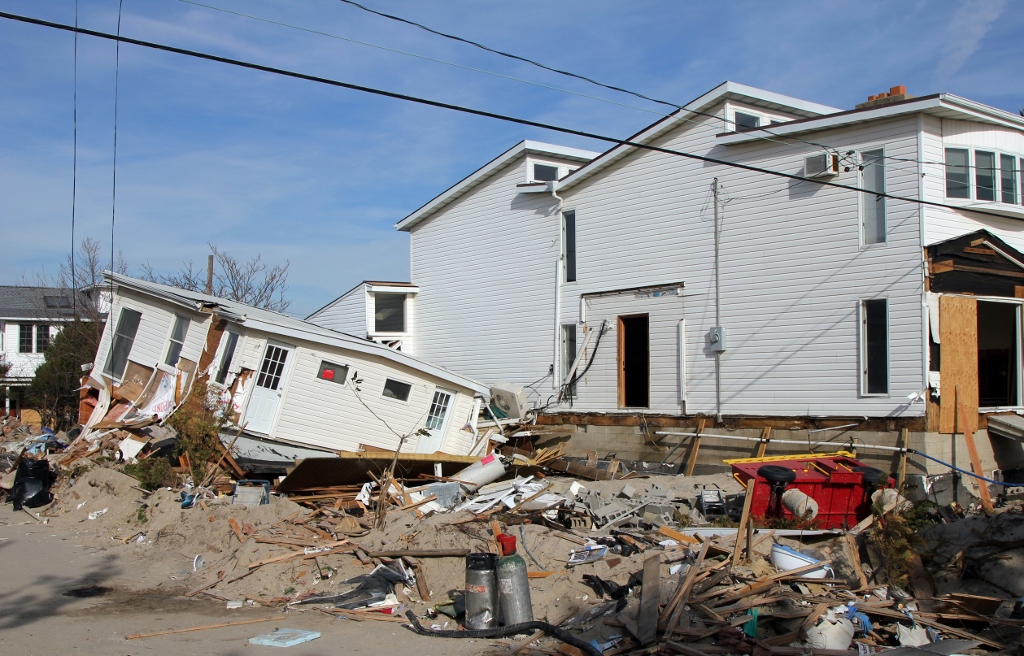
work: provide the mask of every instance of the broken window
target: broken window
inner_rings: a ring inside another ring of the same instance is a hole
[[[33,324],[20,324],[19,329],[19,353],[33,353]]]
[[[322,361],[319,368],[317,376],[320,379],[335,382],[343,385],[347,381],[348,370],[348,366],[334,364],[326,361]]]
[[[402,293],[394,293],[374,292],[374,332],[405,332],[405,317],[404,310],[406,294]]]
[[[886,193],[884,155],[882,149],[863,152],[862,173],[862,180],[863,188],[873,193],[862,193],[863,244],[885,243],[886,239],[886,199],[882,194]]]
[[[107,375],[119,381],[127,365],[128,359],[141,319],[141,312],[122,307],[103,371]]]
[[[408,401],[413,385],[388,378],[386,381],[381,395],[388,398],[393,398],[402,401]]]
[[[50,342],[50,326],[46,324],[40,324],[36,326],[36,332],[35,349],[37,353],[44,353],[49,348]]]
[[[888,344],[887,299],[874,299],[862,301],[862,389],[863,394],[885,394],[889,393],[888,382]]]
[[[190,319],[180,315],[175,315],[175,321],[170,335],[168,348],[164,363],[169,366],[176,366],[181,353],[190,323]]]
[[[577,280],[576,263],[576,224],[574,211],[570,211],[563,213],[563,232],[562,236],[564,267],[564,276],[565,282],[573,282]]]
[[[219,363],[217,376],[215,380],[219,384],[224,384],[232,361],[239,337],[237,333],[228,331]]]
[[[1019,352],[1018,345],[1020,341],[1019,320],[1020,306],[1014,303],[987,302],[977,301],[978,388],[980,407],[1000,407],[1020,405],[1018,392]]]

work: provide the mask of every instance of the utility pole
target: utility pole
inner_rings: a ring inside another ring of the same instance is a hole
[[[212,295],[213,288],[214,266],[214,255],[210,254],[208,258],[207,277],[205,293],[208,295]]]

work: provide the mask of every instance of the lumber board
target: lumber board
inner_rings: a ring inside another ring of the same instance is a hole
[[[732,563],[733,567],[739,566],[740,556],[745,535],[745,529],[750,519],[750,512],[756,484],[756,479],[751,478],[747,483],[746,492],[741,517],[736,535],[736,542],[733,550],[732,559]]]
[[[963,430],[972,469],[979,476],[984,476],[980,458],[972,430],[966,426]],[[982,480],[976,480],[978,487],[982,505],[986,512],[990,513],[994,511],[994,508],[987,482]],[[965,416],[966,412],[962,404],[960,406],[960,416]]]
[[[230,622],[207,625],[182,629],[169,630],[157,632],[141,634],[130,634],[125,636],[125,640],[130,640],[174,634],[214,629],[279,620],[278,616],[271,617],[245,620]]]
[[[706,426],[706,419],[700,417],[695,431],[696,435],[693,438],[692,446],[686,467],[685,476],[692,476],[696,463],[701,442],[702,434]]]
[[[655,554],[644,561],[642,577],[641,600],[637,622],[638,628],[637,639],[644,645],[652,643],[657,636],[657,628],[661,586],[660,584],[661,554]]]
[[[952,433],[968,428],[973,431],[977,430],[977,419],[979,399],[978,378],[977,299],[959,296],[943,295],[939,298],[940,318],[940,335],[942,354],[940,370],[943,392],[940,399],[939,433]],[[963,401],[963,412],[957,417],[957,396]],[[958,418],[960,426],[955,426]]]

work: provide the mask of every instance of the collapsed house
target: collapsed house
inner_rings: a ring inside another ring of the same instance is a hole
[[[110,319],[86,383],[90,390],[83,401],[86,428],[93,431],[122,427],[139,427],[165,418],[179,406],[201,376],[207,380],[210,401],[222,404],[230,420],[241,429],[235,451],[245,460],[293,464],[296,458],[370,449],[465,455],[482,452],[487,442],[477,434],[476,419],[487,390],[482,384],[378,343],[327,329],[296,318],[232,301],[107,272],[106,277],[114,291]]]
[[[863,442],[882,448],[866,455],[876,467],[893,463],[894,449],[911,446],[949,462],[957,457],[951,434],[977,430],[980,461],[986,473],[1024,468],[1022,383],[1021,326],[1024,117],[947,93],[914,98],[901,86],[846,111],[727,81],[603,154],[523,141],[401,220],[396,227],[410,235],[412,293],[405,295],[407,351],[487,382],[512,381],[541,412],[536,422],[575,431],[571,448],[579,455],[594,449],[634,460],[661,459],[660,447],[704,431],[704,449],[718,458],[745,456],[753,446],[714,437],[729,432],[756,439],[768,428],[781,440]],[[323,311],[310,319],[331,326],[341,315]],[[994,421],[1022,425],[985,433]],[[918,472],[942,466],[914,458]]]

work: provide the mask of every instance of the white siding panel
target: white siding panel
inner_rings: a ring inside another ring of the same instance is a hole
[[[356,336],[366,338],[369,329],[366,324],[367,310],[366,284],[361,284],[325,308],[310,316],[308,321],[326,328]]]

